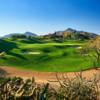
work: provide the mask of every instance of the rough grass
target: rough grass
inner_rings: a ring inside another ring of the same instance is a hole
[[[91,68],[92,64],[91,59],[88,57],[83,57],[77,53],[76,49],[77,47],[85,44],[87,42],[79,41],[67,41],[63,43],[58,43],[54,42],[48,43],[39,43],[37,42],[35,43],[31,41],[31,43],[29,42],[25,42],[25,40],[21,40],[21,39],[15,41],[11,41],[11,39],[7,39],[2,42],[0,42],[0,49],[1,51],[5,51],[7,54],[1,59],[0,60],[0,65],[5,66],[14,66],[23,69],[29,69],[34,71],[38,71],[59,72],[72,71],[76,71],[85,70]],[[29,52],[39,52],[41,53],[37,55],[29,54]],[[5,42],[5,44],[3,43]]]

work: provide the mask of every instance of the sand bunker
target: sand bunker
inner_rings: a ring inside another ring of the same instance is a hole
[[[38,55],[42,53],[38,52],[24,52],[23,54],[35,55]]]

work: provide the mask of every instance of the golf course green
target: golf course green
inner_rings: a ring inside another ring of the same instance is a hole
[[[13,41],[13,40],[9,38],[10,39],[6,39],[0,40],[0,52],[5,52],[5,55],[2,57],[0,57],[0,66],[9,66],[16,67],[22,69],[37,71],[55,72],[72,72],[77,71],[84,70],[92,68],[93,65],[91,59],[87,56],[86,55],[84,56],[80,55],[78,51],[79,49],[80,48],[88,42],[86,41],[84,41],[68,40],[62,43],[60,43],[52,41],[47,42],[43,41],[42,42],[38,41],[29,40],[25,39],[18,39]]]

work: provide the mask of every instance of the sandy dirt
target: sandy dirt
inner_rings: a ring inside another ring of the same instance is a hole
[[[80,72],[58,72],[60,73],[52,72],[37,72],[25,70],[18,69],[14,67],[9,67],[3,66],[5,67],[0,67],[0,76],[5,77],[15,77],[15,76],[17,77],[21,77],[25,79],[34,77],[36,81],[37,82],[41,83],[45,83],[49,82],[53,84],[57,84],[57,82],[56,73],[61,79],[63,74],[64,75],[66,76],[66,75],[70,78],[74,77],[76,73],[77,74]],[[92,70],[83,71],[82,75],[87,78],[92,78],[94,74],[100,74],[100,69],[96,70],[97,69],[90,69]]]

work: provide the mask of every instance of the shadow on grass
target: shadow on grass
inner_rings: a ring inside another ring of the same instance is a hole
[[[25,39],[21,40],[22,43],[33,44],[37,43],[41,44],[44,43],[41,39],[35,38],[31,38],[33,39]]]
[[[13,49],[16,48],[18,48],[17,44],[12,42],[1,39],[0,40],[0,52],[8,52]]]
[[[48,62],[54,59],[52,58],[54,57],[52,57],[47,54],[43,55],[42,55],[37,58],[36,59],[36,63],[43,63]]]
[[[11,52],[8,52],[8,54],[19,58],[25,60],[27,60],[25,57],[19,54]]]
[[[73,48],[79,47],[79,45],[59,45],[61,46],[57,45],[54,47],[61,49],[70,48],[68,47]]]
[[[45,53],[49,53],[53,51],[53,50],[52,46],[51,48],[49,47],[47,48],[42,48],[41,51]]]

